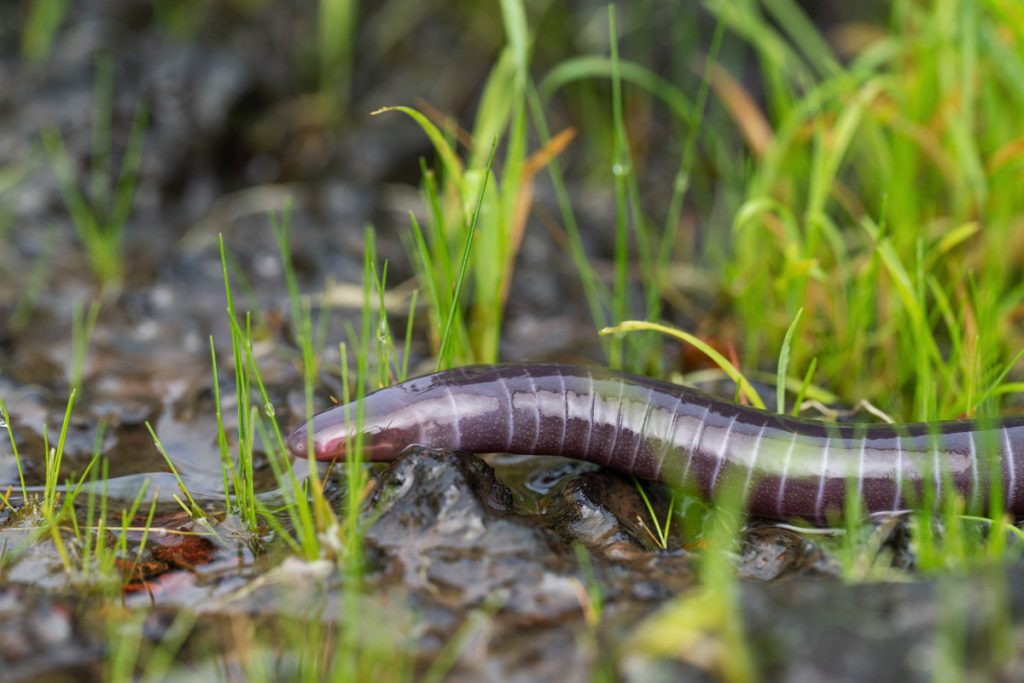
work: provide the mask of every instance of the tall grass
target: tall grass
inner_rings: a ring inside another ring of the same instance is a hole
[[[619,54],[619,42],[615,7],[610,5],[608,11],[610,57],[584,56],[571,58],[555,66],[541,82],[531,103],[538,135],[544,140],[549,135],[542,104],[571,83],[591,79],[609,79],[612,85],[609,111],[612,124],[613,152],[610,169],[614,187],[616,236],[614,253],[615,275],[610,289],[598,279],[583,250],[579,228],[557,160],[551,164],[551,176],[567,232],[570,253],[579,272],[594,322],[600,329],[631,316],[657,320],[662,316],[664,292],[670,288],[670,272],[675,254],[683,204],[687,197],[707,100],[712,69],[715,65],[724,32],[720,21],[713,36],[695,99],[691,100],[686,92],[638,63],[622,59]],[[659,230],[650,208],[643,202],[639,176],[625,124],[623,84],[627,82],[663,102],[671,111],[682,137],[678,164],[663,225]],[[663,356],[657,344],[641,337],[621,339],[613,337],[605,344],[611,366],[659,373],[663,371]],[[638,307],[629,303],[636,288],[627,276],[630,263],[638,263],[643,305]]]
[[[781,343],[791,349],[791,363],[797,367],[817,366],[816,379],[852,404],[865,398],[901,421],[993,416],[1013,386],[1004,383],[1018,362],[1024,339],[1011,321],[1024,292],[1011,266],[1022,258],[1016,239],[1022,213],[1006,164],[1019,166],[1019,133],[1006,114],[1024,104],[1024,34],[1005,20],[1016,11],[1009,3],[895,2],[888,33],[871,42],[851,45],[844,64],[796,5],[788,1],[712,3],[708,6],[757,56],[766,90],[765,109],[745,115],[762,117],[773,133],[766,148],[750,151],[758,158],[720,259],[724,287],[732,294],[735,328],[744,335],[740,351],[744,367],[760,367]],[[1011,556],[1000,485],[994,481],[987,520],[966,515],[974,506],[951,495],[939,511],[926,498],[911,520],[920,570],[947,571]],[[848,514],[848,539],[864,538]],[[803,310],[805,323],[795,330],[785,324]],[[984,463],[998,450],[990,443],[980,454]],[[733,109],[729,114],[742,127],[743,117]]]
[[[431,340],[440,367],[467,362],[492,362],[497,359],[505,306],[509,296],[512,274],[529,217],[536,177],[566,146],[573,135],[569,131],[542,141],[538,150],[529,151],[529,98],[534,89],[530,69],[533,41],[524,4],[516,0],[500,0],[501,16],[507,39],[486,81],[471,132],[459,138],[467,142],[463,154],[451,138],[427,114],[408,107],[385,107],[375,113],[394,111],[406,114],[420,126],[434,147],[441,166],[433,171],[424,165],[423,194],[428,214],[423,224],[413,215],[408,249],[425,293],[430,318]]]
[[[711,3],[712,9],[760,58],[763,79],[769,86],[765,116],[774,134],[752,176],[743,205],[736,212],[729,259],[722,264],[744,340],[741,350],[745,364],[756,367],[779,344],[788,319],[802,306],[814,324],[802,327],[793,360],[802,366],[817,356],[820,375],[843,396],[875,399],[886,410],[905,420],[992,413],[998,406],[987,389],[1005,363],[1022,346],[1022,337],[1007,321],[1022,292],[1008,265],[1020,254],[1006,253],[1020,219],[1006,165],[1016,156],[1006,144],[1020,136],[1006,116],[1024,102],[1021,32],[1004,24],[1008,3],[975,4],[940,1],[928,4],[894,3],[890,34],[858,49],[842,69],[825,41],[792,3]]]
[[[700,115],[709,93],[709,74],[724,32],[717,30],[696,103],[641,66],[619,60],[614,8],[609,8],[611,59],[579,58],[559,66],[538,86],[530,75],[531,33],[524,5],[514,0],[500,2],[508,44],[500,54],[484,88],[473,129],[469,134],[464,160],[448,135],[424,113],[407,107],[387,107],[375,112],[400,111],[414,119],[434,145],[441,166],[437,172],[424,167],[423,193],[429,216],[423,225],[414,216],[409,250],[428,295],[433,329],[447,330],[434,340],[440,367],[456,362],[495,360],[513,268],[531,210],[537,174],[548,167],[555,188],[573,260],[578,269],[593,319],[600,328],[634,314],[659,319],[662,308],[661,292],[667,285],[677,228],[695,154]],[[570,81],[593,77],[609,78],[613,85],[608,107],[613,119],[614,157],[607,174],[616,186],[616,223],[615,276],[610,284],[601,281],[584,251],[581,233],[557,158],[575,134],[571,128],[552,135],[544,112],[545,101]],[[640,186],[630,154],[622,107],[622,81],[627,79],[669,101],[687,134],[664,227],[658,231],[644,211]],[[646,369],[662,367],[661,351],[646,338],[611,338],[605,342],[611,365]],[[443,292],[462,292],[465,255],[476,238],[469,266],[470,299],[451,311]],[[635,258],[642,265],[643,306],[637,311],[630,303],[634,287],[626,271]],[[494,165],[495,183],[486,187],[492,166],[488,152],[498,140],[504,163]],[[532,122],[532,133],[539,138],[539,150],[527,154]],[[451,358],[441,339],[451,339]]]
[[[612,100],[602,117],[613,127],[613,178],[609,192],[617,198],[615,276],[603,282],[586,258],[557,161],[550,166],[572,255],[587,289],[590,307],[599,328],[623,321],[623,255],[638,266],[644,306],[629,305],[627,317],[691,316],[692,307],[665,308],[660,298],[675,289],[663,272],[672,264],[681,206],[704,206],[688,189],[713,174],[724,198],[733,187],[743,193],[717,213],[701,214],[705,261],[698,271],[724,295],[728,313],[715,321],[699,320],[706,334],[721,336],[737,348],[743,367],[761,371],[780,348],[789,323],[801,308],[806,320],[793,341],[795,368],[817,363],[816,379],[853,403],[865,397],[902,420],[994,413],[1004,392],[993,387],[1023,339],[1009,322],[1022,292],[1010,264],[1019,259],[1020,209],[1012,188],[1022,153],[1012,119],[1024,96],[1024,69],[1017,9],[1012,3],[894,3],[888,32],[854,42],[855,31],[825,37],[791,0],[706,3],[717,24],[697,93],[619,55],[614,38],[609,55],[582,55],[558,65],[542,80],[534,110],[537,132],[544,140],[544,104],[576,84],[610,79]],[[681,161],[665,228],[658,234],[637,210],[640,163],[630,161],[620,101],[649,93],[677,123]],[[747,146],[744,162],[727,162],[721,151],[726,144]],[[764,84],[763,103],[745,88],[751,80]],[[759,71],[754,75],[741,69],[752,55]],[[629,222],[630,240],[623,239],[622,222]],[[652,254],[669,257],[662,268]],[[729,44],[718,58],[724,35]],[[687,297],[668,296],[673,305]]]
[[[125,227],[131,211],[141,163],[143,144],[148,118],[146,107],[140,104],[135,109],[125,149],[118,172],[114,173],[113,152],[113,60],[108,54],[96,60],[93,97],[91,163],[85,178],[81,178],[66,148],[59,129],[49,128],[42,131],[42,143],[57,181],[76,234],[85,252],[94,274],[102,286],[118,288],[125,273],[122,250]]]

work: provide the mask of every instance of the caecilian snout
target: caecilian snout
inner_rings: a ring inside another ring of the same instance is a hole
[[[345,451],[345,434],[330,424],[319,426],[315,420],[300,427],[287,438],[287,447],[294,456],[302,458],[308,457],[311,444],[313,457],[318,460],[331,460],[343,456]]]
[[[300,457],[306,457],[308,452],[308,435],[306,426],[302,426],[293,432],[287,439],[287,446],[293,455]]]

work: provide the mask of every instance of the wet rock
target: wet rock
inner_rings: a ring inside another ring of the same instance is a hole
[[[789,529],[772,526],[758,526],[747,530],[743,537],[742,547],[736,565],[737,574],[740,578],[764,581],[771,581],[786,575],[800,573],[814,573],[826,575],[837,575],[838,568],[814,541]]]
[[[596,470],[597,466],[584,461],[566,458],[524,455],[503,455],[491,456],[493,463],[500,467],[499,471],[503,481],[511,488],[519,505],[525,504],[529,501],[536,501],[539,497],[546,496],[562,486],[567,479],[580,475],[585,472]]]
[[[746,586],[743,603],[745,612],[751,618],[750,631],[756,649],[770,657],[764,664],[773,671],[775,680],[844,680],[903,681],[924,679],[927,663],[921,659],[924,649],[930,649],[936,624],[934,588],[926,584],[892,584],[845,586],[839,583],[809,580],[762,587]]]
[[[905,515],[896,515],[882,519],[875,531],[876,536],[882,539],[880,551],[888,555],[891,567],[899,569],[910,570],[916,565],[912,544],[913,539],[909,525],[909,518]]]
[[[487,656],[462,660],[459,666],[447,680],[467,683],[484,680],[530,683],[537,681],[556,681],[560,683],[581,683],[594,680],[590,667],[591,653],[580,647],[580,635],[572,629],[564,627],[544,628],[504,627],[500,624],[494,624],[478,636],[479,643],[487,645]]]
[[[107,395],[96,397],[88,406],[90,414],[96,421],[104,423],[113,428],[122,427],[143,427],[146,422],[155,422],[161,409],[161,405],[155,396]]]
[[[651,553],[629,563],[611,562],[603,566],[601,576],[609,600],[622,600],[623,606],[642,605],[646,609],[662,602],[691,588],[696,582],[696,563],[692,556],[682,551]]]
[[[58,590],[64,588],[68,582],[59,552],[40,530],[43,521],[40,515],[32,514],[14,516],[9,524],[0,529],[0,542],[4,563],[2,578],[5,585],[22,584],[36,588]]]
[[[603,470],[585,472],[564,482],[558,494],[549,507],[548,513],[552,524],[569,542],[578,541],[591,548],[598,550],[609,558],[624,559],[632,558],[643,552],[658,549],[660,542],[653,520],[635,485],[627,479]],[[665,520],[668,508],[667,498],[662,487],[651,487],[648,497],[661,523]],[[670,535],[669,546],[679,547],[679,537]]]
[[[995,567],[965,575],[949,575],[922,582],[846,584],[829,579],[805,577],[798,581],[742,584],[739,599],[745,638],[731,647],[745,647],[761,680],[801,683],[806,681],[904,683],[933,680],[935,672],[942,671],[957,680],[1019,680],[1020,657],[1008,647],[1021,633],[1024,602],[1024,569]],[[630,681],[704,680],[721,665],[721,659],[704,662],[705,671],[694,671],[692,647],[685,653],[691,663],[683,663],[676,652],[653,655],[642,641],[622,661],[621,673]],[[706,649],[722,648],[722,634],[709,631],[704,636]],[[722,658],[733,655],[720,651]]]
[[[575,567],[566,554],[555,551],[547,531],[514,514],[512,493],[495,478],[493,468],[477,458],[461,453],[417,449],[396,460],[381,476],[368,505],[367,518],[372,522],[366,534],[367,544],[381,551],[391,565],[383,570],[400,574],[402,583],[415,591],[422,591],[446,606],[490,605],[535,623],[551,622],[580,612],[578,581],[566,579],[560,571]]]
[[[102,652],[95,633],[84,627],[75,614],[75,607],[80,599],[64,599],[57,596],[48,596],[19,586],[0,590],[0,678],[6,682],[80,680],[86,666],[94,664],[100,657]]]

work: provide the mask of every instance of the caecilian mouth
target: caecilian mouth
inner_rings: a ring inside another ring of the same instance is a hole
[[[317,438],[315,433],[312,440],[314,459],[322,461],[328,461],[343,458],[347,455],[346,445],[348,440],[347,436],[338,436],[334,438]],[[385,461],[393,459],[396,452],[396,447],[393,443],[382,442],[380,443],[367,443],[362,446],[362,456],[365,461]],[[307,457],[309,441],[307,426],[302,426],[289,436],[287,440],[287,447],[295,457]]]
[[[395,444],[386,442],[365,444],[360,449],[363,460],[367,462],[381,462],[393,460],[400,450]],[[346,439],[340,438],[321,445],[315,443],[315,459],[323,461],[327,461],[346,457],[348,453],[346,446]]]
[[[318,460],[330,460],[343,456],[345,452],[345,437],[339,437],[327,440],[318,439],[314,433],[312,441],[314,458]],[[287,446],[293,455],[300,457],[307,457],[310,438],[305,425],[292,433],[287,440]]]

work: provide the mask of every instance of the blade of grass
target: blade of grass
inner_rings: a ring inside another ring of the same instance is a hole
[[[194,518],[198,519],[203,518],[205,514],[202,509],[194,499],[188,489],[169,455],[164,448],[161,442],[150,423],[146,421],[145,426],[150,435],[153,443],[164,460],[178,484],[180,490],[184,495],[188,501],[188,505],[184,507],[185,511]]]
[[[785,414],[785,391],[787,382],[791,343],[803,312],[803,308],[799,308],[784,337],[779,356],[776,385],[777,389],[776,404],[776,412],[780,414]]]
[[[490,176],[497,142],[493,141],[476,203],[466,234],[458,274],[456,278],[452,298],[445,321],[442,334],[436,369],[440,370],[450,366],[452,361],[451,346],[452,324],[461,299],[462,286],[465,278],[482,205],[484,200],[488,180]]]
[[[29,501],[24,476],[24,469],[22,461],[14,434],[13,427],[7,408],[2,396],[0,396],[0,418],[2,418],[3,425],[7,433],[15,463],[18,473],[21,497],[23,505],[27,505]]]
[[[740,390],[755,407],[764,410],[765,405],[755,389],[737,368],[719,352],[702,340],[689,333],[666,325],[641,321],[624,321],[618,325],[600,330],[599,334],[606,335],[637,331],[654,331],[680,340],[695,347],[719,366],[737,385]]]

